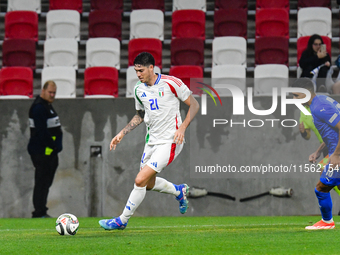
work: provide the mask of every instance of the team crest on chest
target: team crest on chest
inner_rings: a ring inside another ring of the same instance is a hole
[[[164,87],[162,87],[158,89],[159,95],[161,97],[165,96],[164,95]]]

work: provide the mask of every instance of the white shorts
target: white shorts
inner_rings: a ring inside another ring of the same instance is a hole
[[[159,173],[177,157],[180,153],[183,147],[183,142],[180,146],[174,143],[166,143],[164,144],[150,145],[146,144],[144,150],[141,160],[140,169],[141,169],[146,165],[147,165],[154,170]]]

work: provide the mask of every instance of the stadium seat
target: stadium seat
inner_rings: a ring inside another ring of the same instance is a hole
[[[116,38],[121,41],[122,31],[122,21],[121,12],[118,10],[113,10],[109,11],[105,10],[95,10],[91,12],[90,13],[88,18],[89,30],[89,38],[104,37],[109,37]]]
[[[198,81],[202,81],[203,79],[203,71],[201,67],[197,66],[172,66],[169,71],[169,75],[174,76],[182,80],[184,84],[185,84],[189,87],[188,88],[192,90],[193,94],[197,94],[198,95],[202,94],[202,90],[195,88],[195,86],[191,86],[190,78],[191,79],[193,79],[192,82]]]
[[[211,84],[216,90],[220,96],[230,96],[232,95],[229,89],[224,88],[224,85],[228,84],[237,86],[239,88],[245,93],[246,91],[246,69],[244,66],[238,65],[218,65],[220,66],[215,66],[212,68],[212,72],[211,76],[212,80]]]
[[[21,95],[1,95],[0,93],[0,99],[7,99],[5,100],[10,99],[30,99],[30,98],[29,96]]]
[[[256,28],[256,37],[267,36],[284,36],[289,38],[289,14],[287,10],[282,8],[266,8],[264,9],[260,9],[256,10],[256,20],[255,24]]]
[[[132,2],[131,6],[132,10],[143,9],[156,9],[160,10],[164,12],[164,0],[132,0]]]
[[[195,65],[199,66],[204,67],[204,41],[198,38],[176,38],[171,41],[171,65]]]
[[[313,7],[326,7],[330,9],[331,9],[331,0],[298,0],[298,8]]]
[[[332,24],[331,26],[332,18],[332,13],[330,9],[325,7],[306,7],[308,8],[303,8],[298,11],[297,18],[298,33],[297,37],[305,36],[309,36],[315,34],[323,35],[327,36],[331,38],[332,36]]]
[[[178,10],[172,13],[172,38],[190,38],[194,37],[199,38],[205,40],[205,14],[203,11],[199,10]]]
[[[134,66],[129,66],[126,73],[126,97],[130,98],[133,97],[134,97],[134,88],[136,84],[139,80],[136,74],[136,72],[134,68]],[[161,73],[161,71],[159,67],[155,66],[154,68],[154,72],[157,73]]]
[[[283,0],[279,1],[275,0],[256,0],[256,9],[269,8],[283,8],[289,11],[290,5],[289,0]]]
[[[191,9],[200,10],[204,12],[206,12],[206,0],[173,0],[173,12],[177,10]]]
[[[297,43],[297,62],[298,64],[301,57],[302,53],[307,47],[310,36],[305,36],[298,38]],[[322,40],[323,38],[323,43],[326,44],[326,49],[330,57],[331,55],[332,57],[331,49],[332,51],[332,43],[331,39],[327,36],[321,36]]]
[[[212,58],[213,66],[220,65],[243,65],[245,68],[247,65],[247,40],[242,37],[227,36],[223,37],[217,37],[213,39],[212,48]]]
[[[47,13],[46,18],[46,39],[55,38],[71,38],[75,39],[79,41],[80,39],[80,14],[78,11],[70,10],[52,10]]]
[[[132,10],[130,17],[130,39],[141,38],[153,38],[160,39],[162,42],[164,39],[164,13],[160,10],[143,9],[141,10]]]
[[[273,37],[269,36],[267,37],[262,37],[256,38],[255,43],[255,65],[268,64],[283,64],[288,66],[289,39],[285,37]]]
[[[7,0],[7,12],[21,10],[33,11],[40,14],[41,12],[41,0]]]
[[[31,98],[33,97],[33,72],[31,68],[25,67],[5,67],[0,70],[0,95],[7,96],[25,96]]]
[[[288,87],[289,82],[288,81],[289,75],[289,71],[287,65],[269,64],[259,65],[255,67],[254,72],[254,95],[272,95],[272,88],[278,88],[278,94],[281,87]]]
[[[65,38],[52,38],[44,42],[44,67],[59,66],[69,66],[78,69],[78,43],[75,39]]]
[[[79,12],[80,13],[82,13],[82,0],[69,0],[65,1],[55,0],[49,0],[49,10],[75,10]]]
[[[96,10],[105,10],[109,11],[116,10],[122,12],[123,12],[123,0],[90,0],[91,7],[91,11]]]
[[[214,35],[215,37],[222,36],[241,36],[245,38],[247,38],[247,10],[245,9],[219,9],[221,10],[216,10],[214,14]]]
[[[2,54],[3,66],[7,67],[16,66],[22,66],[31,68],[32,70],[36,68],[36,42],[32,39],[9,39],[4,41],[2,47]]]
[[[215,0],[215,8],[216,10],[223,9],[230,9],[228,8],[235,9],[241,8],[245,9],[248,9],[248,1],[246,0],[236,0],[238,1],[232,0]]]
[[[84,78],[84,97],[95,95],[102,95],[107,96],[118,97],[118,69],[111,67],[90,67],[85,69]]]
[[[159,39],[149,38],[141,38],[137,39],[133,39],[129,41],[128,48],[128,65],[133,67],[133,63],[135,58],[139,53],[147,51],[148,52],[152,54],[155,59],[155,65],[159,67],[160,68],[162,68],[162,43]]]
[[[115,67],[118,71],[120,68],[120,43],[118,39],[114,38],[90,38],[86,43],[86,68],[90,67],[99,66],[104,66]]]
[[[11,11],[6,13],[5,18],[5,39],[33,39],[38,42],[38,14],[33,11]]]
[[[49,80],[53,80],[56,83],[57,87],[56,98],[75,98],[76,96],[76,70],[72,67],[58,66],[54,66],[56,67],[49,67],[43,68],[41,76],[41,85],[43,86],[44,83]]]

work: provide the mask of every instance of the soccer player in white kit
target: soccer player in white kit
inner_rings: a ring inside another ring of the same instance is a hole
[[[139,80],[134,89],[134,96],[135,100],[136,114],[125,128],[120,131],[112,140],[110,144],[110,150],[115,149],[125,135],[135,128],[144,121],[146,125],[147,132],[145,140],[145,146],[140,165],[140,170],[135,179],[134,189],[131,192],[122,214],[118,218],[100,220],[98,224],[106,230],[118,229],[123,230],[127,225],[129,219],[144,199],[147,190],[151,190],[174,195],[179,202],[179,210],[183,215],[187,210],[188,206],[187,193],[189,188],[187,184],[176,185],[162,178],[155,176],[159,173],[177,157],[183,148],[184,136],[186,129],[199,109],[199,104],[191,94],[192,93],[184,83],[176,77],[154,73],[155,60],[151,54],[146,52],[142,52],[134,59],[134,67]],[[182,123],[180,112],[180,104],[179,99],[189,106],[186,117]]]

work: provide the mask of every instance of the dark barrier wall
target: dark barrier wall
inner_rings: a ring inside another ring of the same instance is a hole
[[[298,127],[283,127],[295,124],[285,119],[299,119],[299,109],[295,106],[288,106],[286,116],[282,116],[280,104],[274,113],[266,116],[257,116],[251,113],[245,100],[244,115],[233,115],[232,98],[222,98],[223,105],[215,105],[209,97],[207,103],[207,115],[202,115],[200,111],[186,132],[186,144],[180,156],[159,175],[177,184],[185,182],[191,186],[204,187],[209,191],[223,193],[236,197],[236,201],[210,196],[191,200],[187,216],[220,215],[298,215],[319,214],[318,204],[314,194],[314,189],[319,173],[299,173],[300,169],[306,165],[311,172],[308,157],[319,145],[314,133],[310,141],[305,141],[299,133]],[[133,187],[134,179],[139,169],[139,164],[144,145],[145,125],[141,125],[125,137],[114,152],[109,151],[109,144],[113,136],[125,126],[135,113],[133,99],[119,98],[115,99],[57,99],[53,106],[59,114],[64,134],[64,148],[60,156],[60,165],[50,192],[48,205],[50,214],[55,217],[64,212],[69,212],[79,216],[116,216],[120,214]],[[29,138],[28,110],[33,100],[0,100],[0,217],[30,217],[33,209],[32,200],[34,169],[26,149]],[[136,212],[136,216],[179,216],[178,202],[170,195],[149,191],[144,201]],[[279,186],[294,189],[294,195],[290,198],[284,198],[267,195],[247,202],[240,202],[239,199],[262,193]],[[272,97],[259,97],[254,99],[254,109],[269,109],[272,104]],[[289,166],[291,173],[275,172],[271,174],[264,173],[265,167],[270,170],[270,166],[286,170]],[[337,214],[340,198],[332,191],[334,205],[333,212]],[[240,172],[241,168],[250,170],[251,166],[263,169],[261,173]],[[226,166],[237,171],[216,173],[219,167]],[[183,104],[182,117],[188,108]]]

